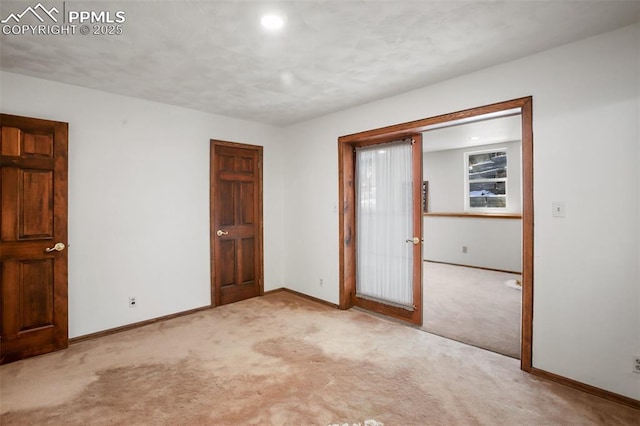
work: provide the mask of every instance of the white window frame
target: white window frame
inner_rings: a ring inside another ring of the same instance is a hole
[[[495,148],[476,151],[464,152],[464,205],[465,211],[476,212],[505,212],[508,208],[508,199],[509,189],[508,185],[509,171],[509,159],[508,150],[505,146],[501,148]],[[481,179],[470,181],[469,176],[469,157],[473,155],[491,153],[496,153],[499,152],[503,153],[507,158],[507,177],[503,178],[495,178]],[[476,183],[489,182],[505,182],[505,196],[504,194],[505,203],[505,207],[471,207],[470,202],[470,182]]]

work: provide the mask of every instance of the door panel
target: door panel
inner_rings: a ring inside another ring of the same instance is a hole
[[[19,203],[18,203],[20,226],[19,239],[49,238],[53,238],[53,225],[54,221],[52,208],[53,204],[53,185],[54,179],[52,171],[30,170],[18,170],[20,187],[19,188]]]
[[[253,238],[243,238],[241,241],[241,249],[242,257],[241,266],[239,271],[240,275],[240,282],[245,283],[249,283],[255,281],[255,264],[254,259],[255,247]]]
[[[51,158],[53,157],[53,144],[54,146],[52,135],[46,135],[25,133],[23,141],[23,155],[30,155]]]
[[[253,207],[253,200],[255,196],[254,191],[254,182],[246,183],[242,182],[244,183],[240,183],[240,206],[239,204],[240,213],[239,224],[246,225],[254,225],[254,216],[255,210]]]
[[[262,214],[262,176],[261,171],[262,147],[218,141],[211,141],[211,239],[212,261],[212,304],[216,306],[241,300],[263,294]]]
[[[225,181],[220,181],[218,184],[219,191],[218,196],[218,207],[219,224],[222,226],[234,226],[234,213],[235,209],[234,205],[233,188],[233,182]]]
[[[0,327],[0,364],[67,347],[68,343],[67,302],[67,252],[63,249],[46,251],[58,243],[67,243],[67,143],[68,125],[64,123],[1,114],[0,119],[1,150],[0,195],[2,216],[0,231],[2,246],[0,257],[1,322]]]
[[[220,241],[218,248],[219,256],[219,267],[217,271],[219,276],[219,285],[223,287],[230,286],[235,284],[236,248],[236,241],[232,240],[228,240],[224,241]]]
[[[53,323],[53,307],[54,285],[53,280],[48,280],[43,283],[43,277],[53,278],[53,263],[52,259],[41,259],[43,260],[24,261],[19,263],[20,266],[18,279],[21,284],[18,309],[21,313],[22,320],[19,330],[23,331],[49,325]]]

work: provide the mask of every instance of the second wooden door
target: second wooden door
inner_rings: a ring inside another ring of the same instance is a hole
[[[212,305],[216,306],[243,300],[263,294],[262,204],[262,147],[219,141],[211,141],[211,208],[212,292]]]

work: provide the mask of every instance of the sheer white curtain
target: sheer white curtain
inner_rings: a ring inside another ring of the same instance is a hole
[[[356,277],[356,290],[358,296],[407,307],[413,306],[412,275],[412,244],[405,242],[413,236],[412,212],[412,143],[410,139],[391,143],[366,147],[356,148],[356,222],[357,226],[356,241],[357,258]]]

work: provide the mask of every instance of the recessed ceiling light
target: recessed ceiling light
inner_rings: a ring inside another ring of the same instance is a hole
[[[478,140],[481,138],[477,136],[473,136],[469,138],[469,139],[473,141]]]
[[[269,30],[277,30],[282,28],[284,24],[284,20],[281,16],[273,14],[267,14],[261,17],[261,23],[263,27]]]
[[[294,76],[292,72],[288,71],[282,71],[280,75],[280,79],[283,85],[288,86],[292,85],[294,81]]]

